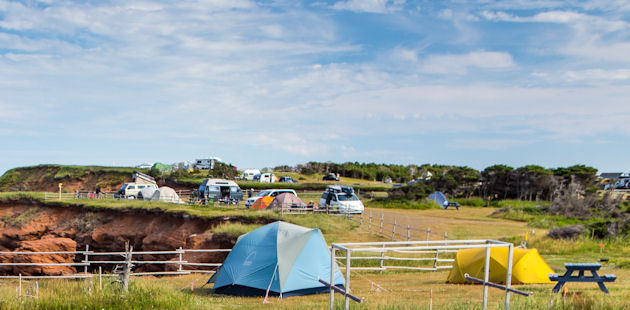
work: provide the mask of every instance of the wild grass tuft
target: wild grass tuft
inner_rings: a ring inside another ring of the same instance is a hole
[[[213,232],[217,234],[223,234],[229,237],[233,237],[235,238],[239,236],[250,232],[262,226],[262,225],[258,224],[254,224],[232,223],[224,223],[212,229]]]

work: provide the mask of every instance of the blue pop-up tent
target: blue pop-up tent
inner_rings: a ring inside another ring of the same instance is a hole
[[[285,297],[330,292],[329,288],[320,283],[319,279],[330,282],[330,272],[331,258],[329,249],[319,229],[311,229],[279,221],[264,226],[240,237],[223,264],[209,281],[214,283],[215,293],[245,296],[264,296],[269,287],[269,295]],[[335,285],[341,287],[346,283],[335,264]]]
[[[446,209],[447,208],[451,206],[455,207],[457,210],[459,207],[459,203],[455,202],[449,202],[443,193],[439,191],[435,191],[435,192],[429,195],[429,199],[436,201],[440,206]]]

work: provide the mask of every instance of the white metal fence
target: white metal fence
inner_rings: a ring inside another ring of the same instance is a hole
[[[337,250],[345,252],[345,309],[349,309],[349,305],[351,290],[351,270],[358,270],[352,266],[353,253],[379,253],[382,257],[385,253],[392,252],[399,252],[447,251],[456,251],[461,249],[478,248],[485,248],[484,281],[489,282],[490,252],[490,248],[501,247],[508,247],[506,282],[505,309],[509,309],[509,303],[510,299],[509,290],[511,286],[513,253],[513,243],[493,240],[443,240],[441,241],[417,241],[383,242],[343,243],[333,243],[331,246],[331,265],[330,284],[334,283],[334,281],[337,258],[336,254]],[[483,310],[487,309],[488,284],[484,284],[483,291]],[[330,309],[334,309],[334,290],[330,291]]]

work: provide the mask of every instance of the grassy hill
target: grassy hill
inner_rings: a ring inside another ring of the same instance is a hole
[[[147,170],[125,167],[49,165],[40,165],[36,166],[13,168],[0,177],[0,191],[58,191],[58,183],[63,183],[63,192],[71,192],[77,190],[92,190],[99,186],[106,191],[113,191],[126,182],[130,182],[134,169],[148,174]],[[311,175],[304,175],[296,173],[276,172],[277,177],[284,175],[291,176],[301,183],[276,183],[272,184],[248,181],[238,181],[239,186],[244,189],[252,188],[256,189],[271,188],[288,188],[298,190],[324,190],[327,184],[340,184],[352,186],[363,191],[386,191],[391,188],[391,184],[342,177],[340,182],[321,181],[322,175],[317,174]],[[190,173],[166,173],[156,178],[159,185],[172,187],[178,189],[193,189],[198,187],[208,175],[207,170]]]
[[[72,191],[78,189],[92,189],[99,185],[102,189],[112,190],[118,187],[122,184],[131,180],[132,174],[134,170],[147,171],[128,167],[81,166],[67,165],[37,165],[39,166],[21,167],[15,168],[8,171],[0,177],[0,191],[58,191],[58,183],[63,183],[63,188],[67,191]]]

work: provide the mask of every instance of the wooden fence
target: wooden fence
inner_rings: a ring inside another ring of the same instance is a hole
[[[367,215],[364,213],[352,218],[354,221],[367,226],[368,231],[377,233],[384,237],[389,238],[393,241],[412,241],[414,240],[419,241],[424,240],[428,241],[433,240],[448,240],[448,236],[447,232],[439,233],[432,231],[431,228],[424,228],[414,227],[410,225],[402,225],[398,224],[397,218],[387,221],[383,213],[379,216],[373,216],[371,211]]]
[[[0,268],[4,266],[21,266],[25,267],[48,266],[77,267],[77,269],[83,268],[83,272],[81,272],[70,275],[28,276],[16,275],[18,276],[0,276],[0,279],[50,279],[73,278],[90,278],[98,275],[88,272],[90,268],[93,270],[104,265],[122,265],[129,263],[136,265],[177,265],[177,271],[139,272],[132,272],[130,276],[157,275],[181,275],[193,273],[214,273],[216,268],[223,262],[201,263],[189,262],[183,259],[185,254],[190,253],[229,253],[232,249],[184,249],[180,248],[172,251],[135,251],[131,250],[118,252],[98,252],[90,251],[88,245],[84,251],[65,251],[43,252],[0,252],[0,255],[81,255],[84,260],[67,263],[4,263],[0,262]],[[152,261],[136,259],[146,255],[175,255],[176,260],[154,260]],[[124,259],[114,260],[106,260],[106,256],[115,257],[121,257]],[[205,269],[186,269],[186,266],[201,267]],[[97,276],[118,276],[113,274]],[[135,261],[130,257],[136,257]]]

